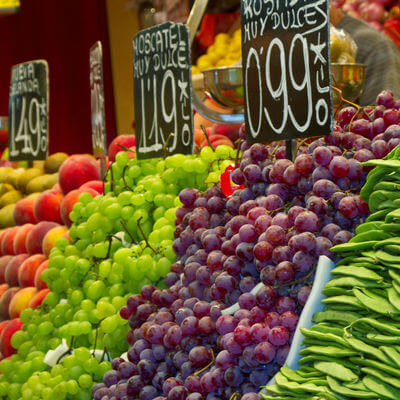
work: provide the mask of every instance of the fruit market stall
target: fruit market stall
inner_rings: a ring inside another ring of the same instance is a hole
[[[173,120],[190,103],[165,111],[165,85],[154,86],[155,93],[141,98],[140,109],[161,102],[162,121],[157,108],[143,111],[143,124],[138,124],[137,136],[120,135],[105,149],[105,128],[98,132],[96,155],[56,153],[33,161],[21,149],[17,160],[12,155],[16,120],[10,122],[10,150],[5,148],[0,165],[0,399],[186,400],[339,399],[399,399],[399,320],[400,309],[399,238],[400,102],[389,89],[378,93],[374,103],[362,108],[342,94],[333,100],[332,129],[319,128],[290,136],[275,136],[275,140],[254,140],[249,137],[249,120],[236,125],[203,124],[188,135],[186,154],[171,150],[171,142],[185,141],[184,128],[170,133],[162,123],[181,123],[187,120]],[[240,30],[231,36],[221,35],[194,69],[231,64],[241,58]],[[331,41],[331,49],[337,59],[351,55],[351,41]],[[324,263],[331,271],[321,292],[317,278]],[[278,97],[305,89],[292,80]],[[313,315],[313,323],[304,325],[304,308],[322,309]],[[32,143],[31,124],[28,120],[23,142]],[[297,344],[303,344],[297,358],[287,357]],[[184,96],[185,81],[182,73],[179,88]],[[314,300],[315,289],[320,290],[321,304]],[[146,156],[142,149],[158,152],[154,157]],[[174,84],[175,69],[166,77]],[[101,105],[95,102],[97,116],[101,114]],[[181,57],[182,71],[190,70]],[[169,136],[156,136],[163,128]],[[290,102],[292,115],[298,104]],[[304,61],[304,70],[314,72]],[[290,47],[282,40],[283,51]]]

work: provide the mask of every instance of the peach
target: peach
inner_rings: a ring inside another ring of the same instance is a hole
[[[40,266],[46,259],[45,255],[39,254],[35,254],[26,259],[21,266],[18,271],[18,280],[19,286],[24,287],[34,286],[35,279],[35,275],[37,270]]]
[[[113,162],[115,161],[116,154],[121,151],[125,151],[124,147],[126,148],[130,148],[136,146],[136,139],[134,135],[130,135],[124,134],[126,135],[120,135],[115,138],[110,144],[108,148],[108,156],[110,161]],[[135,153],[133,152],[128,151],[128,155],[132,158],[131,156],[135,157]]]
[[[33,297],[28,305],[29,308],[35,308],[39,306],[40,306],[44,299],[50,291],[50,289],[46,288],[41,290]]]
[[[22,290],[18,287],[10,287],[12,288],[7,289],[5,293],[1,296],[0,301],[0,318],[1,320],[5,320],[10,318],[9,313],[9,305],[12,299],[19,290]]]
[[[62,193],[61,187],[60,187],[59,183],[56,183],[51,189],[52,191]]]
[[[26,243],[25,241],[27,252],[31,255],[43,252],[42,251],[42,242],[44,237],[48,231],[59,225],[58,223],[47,221],[43,221],[35,225],[33,229],[29,232],[26,238]]]
[[[0,284],[5,283],[5,271],[8,263],[13,257],[14,256],[7,255],[5,256],[0,257]]]
[[[221,135],[228,137],[233,143],[239,138],[239,130],[241,126],[242,125],[232,125],[220,124],[216,124],[212,126],[210,136],[213,136],[218,134]]]
[[[94,197],[100,194],[91,188],[86,187],[82,189],[83,188],[73,190],[68,193],[63,199],[61,203],[61,217],[64,224],[68,227],[72,225],[72,221],[70,220],[69,216],[74,206],[79,200],[80,195],[85,192],[90,193]]]
[[[34,224],[27,223],[27,224],[20,226],[20,227],[14,238],[13,246],[14,248],[14,253],[16,254],[27,253],[26,246],[26,237],[30,231],[34,228]]]
[[[48,266],[49,260],[44,260],[37,269],[35,275],[34,280],[34,284],[37,289],[40,290],[47,288],[47,284],[41,279],[41,275],[44,270],[48,268]]]
[[[14,221],[16,225],[21,225],[29,223],[34,224],[38,222],[34,214],[34,205],[38,196],[30,196],[20,200],[17,202],[13,211],[13,215]]]
[[[103,188],[104,184],[103,181],[99,180],[95,180],[87,182],[80,187],[81,191],[83,189],[90,188],[94,190],[100,194],[103,194]]]
[[[2,256],[3,255],[2,250],[1,244],[4,236],[8,231],[9,228],[7,228],[0,231],[0,256]]]
[[[77,189],[85,183],[92,180],[100,180],[100,169],[95,159],[87,155],[77,154],[69,157],[62,165],[59,171],[59,184],[64,194],[66,194],[72,190]]]
[[[0,350],[4,357],[9,357],[17,351],[11,345],[11,339],[14,333],[22,328],[23,324],[19,318],[16,318],[8,322],[8,324],[4,328],[1,333],[0,338]]]
[[[5,321],[0,322],[0,336],[2,332],[10,321],[9,320],[5,320]]]
[[[34,207],[34,212],[35,218],[39,221],[51,221],[59,223],[62,223],[60,212],[60,205],[63,198],[62,193],[57,192],[50,190],[46,190],[42,192],[36,200]]]
[[[5,284],[0,284],[0,299],[2,295],[8,290],[9,286],[7,283],[3,283]]]
[[[5,281],[11,286],[19,286],[19,279],[18,281],[19,270],[26,259],[29,257],[28,254],[21,254],[14,256],[9,262],[6,267],[5,274]]]
[[[11,319],[18,318],[21,312],[28,307],[29,304],[32,299],[38,292],[36,287],[26,287],[19,290],[13,297],[9,305],[9,314]]]
[[[10,227],[4,235],[1,244],[2,255],[15,255],[13,243],[14,238],[19,228],[20,227]]]
[[[58,239],[63,237],[64,235],[68,230],[69,229],[65,226],[59,226],[54,228],[47,232],[43,239],[42,246],[42,251],[45,256],[48,257],[52,248],[54,248]]]

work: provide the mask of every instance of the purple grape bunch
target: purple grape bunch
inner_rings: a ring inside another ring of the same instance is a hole
[[[365,220],[369,208],[358,195],[369,169],[360,165],[363,161],[383,157],[400,142],[400,105],[387,90],[377,96],[377,106],[358,111],[351,106],[339,111],[333,134],[300,146],[294,162],[287,160],[283,143],[242,145],[242,160],[231,176],[235,184],[244,186],[227,199],[218,186],[211,187],[204,194],[195,189],[184,189],[179,195],[183,205],[177,209],[174,248],[177,258],[165,280],[168,288],[161,290],[151,286],[143,287],[140,295],[132,295],[120,314],[129,321],[127,361],[122,358],[113,359],[112,369],[104,375],[103,383],[93,387],[93,399],[184,400],[230,400],[237,393],[242,400],[257,400],[260,386],[265,385],[285,362],[299,317],[311,290],[313,276],[319,255],[335,258],[329,249],[334,245],[347,242],[353,236],[355,228]]]

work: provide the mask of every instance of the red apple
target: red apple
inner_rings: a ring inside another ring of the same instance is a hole
[[[28,305],[29,308],[35,308],[39,306],[40,306],[44,299],[50,291],[50,289],[46,288],[36,293]]]
[[[14,242],[13,245],[14,249],[14,253],[17,254],[27,253],[26,244],[26,238],[28,234],[34,227],[34,226],[35,225],[27,223],[29,224],[22,225],[19,229],[14,238]]]
[[[57,223],[48,221],[43,221],[35,225],[33,229],[29,232],[26,238],[26,248],[29,255],[37,254],[42,252],[42,242],[44,237],[48,231],[57,226],[60,226]]]
[[[8,262],[14,257],[10,255],[8,255],[0,257],[0,284],[5,283],[5,273]]]
[[[48,259],[44,261],[43,261],[37,269],[36,272],[34,279],[34,286],[39,290],[41,290],[47,288],[47,284],[42,280],[41,275],[44,270],[48,268],[49,259],[48,261]]]
[[[18,271],[18,280],[19,286],[23,287],[34,286],[35,282],[35,275],[37,270],[40,266],[46,259],[45,255],[39,254],[35,254],[24,260]]]
[[[136,146],[136,139],[134,135],[119,135],[111,142],[108,148],[108,156],[110,161],[113,162],[115,161],[116,154],[121,151],[127,151],[123,148],[130,148]],[[130,151],[128,151],[128,156],[129,154],[130,158],[135,157],[135,153]]]
[[[72,190],[77,189],[85,183],[92,180],[96,180],[100,179],[100,169],[95,159],[87,155],[78,154],[69,157],[62,165],[59,171],[59,184],[64,194],[66,194]]]
[[[5,272],[5,279],[6,283],[10,285],[10,287],[15,286],[20,286],[18,278],[19,272],[20,269],[25,260],[29,257],[28,254],[20,254],[15,256],[11,259],[7,265]]]
[[[9,305],[12,299],[15,295],[20,289],[19,287],[12,287],[8,289],[7,289],[5,293],[1,296],[0,301],[0,320],[5,320],[10,319],[9,312]]]
[[[46,190],[40,194],[40,195],[36,200],[34,207],[34,212],[35,218],[39,221],[50,221],[60,223],[62,223],[60,212],[60,205],[62,200],[64,196],[60,193],[55,191],[50,190]]]
[[[19,318],[15,318],[8,322],[8,323],[5,327],[1,333],[0,338],[0,350],[2,354],[6,357],[8,357],[15,353],[17,351],[11,345],[11,339],[14,333],[22,328],[23,324]]]

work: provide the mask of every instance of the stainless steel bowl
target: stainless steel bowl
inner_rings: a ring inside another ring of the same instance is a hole
[[[331,63],[332,87],[335,87],[341,90],[343,98],[352,102],[358,101],[363,92],[365,77],[365,65],[361,64],[347,64]],[[332,91],[333,101],[333,107],[335,108],[339,107],[341,102],[339,93],[333,89]]]
[[[227,108],[232,108],[235,110],[243,109],[244,105],[244,93],[243,89],[242,66],[232,66],[230,67],[224,67],[209,69],[203,71],[204,85],[204,91],[207,97],[211,99],[221,106]]]

